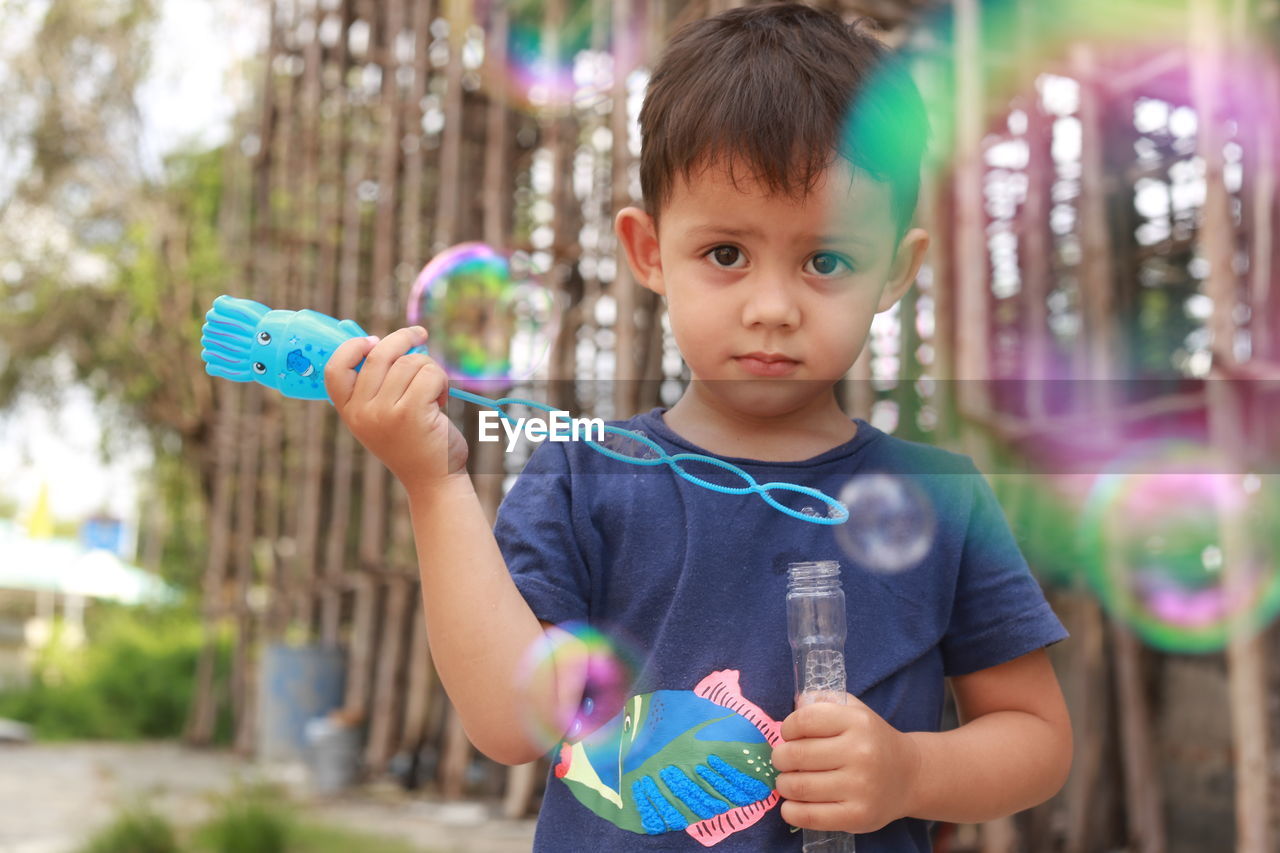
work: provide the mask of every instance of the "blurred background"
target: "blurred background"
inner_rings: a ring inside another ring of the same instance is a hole
[[[637,115],[651,63],[680,25],[742,3],[651,0],[181,0],[4,0],[0,8],[0,709],[0,765],[11,797],[71,789],[35,781],[55,767],[86,768],[140,791],[179,784],[163,774],[118,776],[145,755],[100,742],[154,743],[172,768],[212,759],[212,788],[259,760],[305,762],[311,795],[381,791],[425,824],[445,814],[434,849],[525,850],[547,766],[501,767],[473,753],[434,675],[425,639],[409,523],[400,489],[339,425],[329,407],[205,376],[198,344],[206,310],[219,293],[352,318],[374,334],[407,324],[404,306],[424,264],[441,256],[447,282],[456,244],[482,240],[513,261],[491,284],[511,304],[555,306],[523,327],[540,358],[536,373],[487,372],[487,390],[518,393],[591,417],[622,417],[676,400],[687,377],[659,303],[630,279],[612,234],[612,211],[639,200]],[[970,453],[995,486],[1024,552],[1073,638],[1051,650],[1075,721],[1076,758],[1068,787],[1044,807],[980,827],[938,827],[938,851],[1275,851],[1278,841],[1277,505],[1277,397],[1280,361],[1276,171],[1280,163],[1280,4],[1276,0],[836,1],[816,4],[859,19],[902,54],[928,104],[932,129],[917,220],[933,240],[917,289],[874,323],[870,345],[839,390],[847,410],[889,432]],[[114,815],[115,793],[69,815],[17,810],[0,819],[0,842],[51,850],[114,819],[136,828],[176,820],[182,844],[194,822],[285,810],[281,796],[250,792],[188,811]],[[491,514],[527,455],[475,442],[475,410],[459,405],[482,498]],[[856,489],[843,497],[892,520],[913,512]],[[217,831],[201,830],[191,843],[220,844]]]

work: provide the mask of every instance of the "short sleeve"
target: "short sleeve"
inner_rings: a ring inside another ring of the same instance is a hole
[[[588,569],[575,531],[568,459],[560,443],[543,442],[535,449],[521,474],[500,505],[494,527],[495,536],[515,584],[537,618],[555,623],[587,619],[590,584]]]
[[[969,488],[972,498],[950,620],[941,644],[945,675],[964,675],[994,666],[1067,638],[1067,632],[1051,609],[1019,549],[995,495],[987,481],[970,463]]]

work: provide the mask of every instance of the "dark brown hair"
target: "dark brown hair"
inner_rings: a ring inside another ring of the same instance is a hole
[[[911,222],[918,195],[920,163],[929,127],[920,93],[903,68],[877,39],[829,12],[790,2],[736,8],[686,26],[674,36],[650,78],[639,120],[642,137],[640,178],[647,211],[656,218],[669,198],[678,174],[689,181],[695,171],[723,157],[735,184],[743,169],[771,191],[802,198],[838,154],[891,187],[894,220],[899,238]]]

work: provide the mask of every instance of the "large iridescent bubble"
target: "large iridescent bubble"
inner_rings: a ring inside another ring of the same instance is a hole
[[[424,267],[411,291],[407,312],[409,322],[425,325],[429,334],[427,345],[430,354],[445,368],[450,377],[465,385],[469,381],[503,381],[529,378],[543,365],[557,326],[554,296],[530,272],[527,257],[521,253],[502,253],[482,243],[472,242],[457,245],[438,254]]]
[[[1133,628],[1150,645],[1176,652],[1207,652],[1221,649],[1233,635],[1253,633],[1269,624],[1280,611],[1280,574],[1276,567],[1277,541],[1273,523],[1280,503],[1274,476],[1228,472],[1203,450],[1186,445],[1174,445],[1148,451],[1096,477],[1082,517],[1082,555],[1088,580],[1110,615]]]
[[[549,750],[562,740],[577,741],[594,731],[621,711],[633,685],[636,669],[633,656],[622,646],[600,631],[581,622],[560,624],[549,631],[527,651],[518,677],[528,696],[524,720],[527,734],[542,748]]]

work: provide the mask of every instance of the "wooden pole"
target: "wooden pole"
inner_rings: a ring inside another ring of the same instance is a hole
[[[983,412],[990,408],[984,381],[989,378],[990,352],[990,296],[987,271],[988,264],[985,237],[985,209],[982,184],[984,170],[981,146],[984,130],[985,100],[983,80],[982,48],[980,38],[981,14],[978,0],[959,0],[954,4],[956,79],[956,163],[954,179],[956,231],[955,236],[955,304],[957,333],[953,341],[955,349],[955,378],[958,382],[957,398],[962,410]]]
[[[338,288],[336,304],[338,317],[355,319],[360,289],[361,239],[362,225],[359,188],[369,170],[367,139],[362,113],[354,104],[345,84],[353,64],[349,43],[352,27],[359,19],[356,0],[344,0],[341,8],[342,22],[334,60],[341,82],[337,96],[336,119],[341,137],[336,154],[342,169],[342,205],[338,254]],[[335,429],[329,513],[326,534],[320,618],[320,639],[324,645],[339,646],[343,594],[346,587],[349,535],[353,502],[356,441],[348,429]]]
[[[633,203],[630,187],[631,156],[629,142],[630,130],[627,79],[631,71],[620,49],[638,28],[632,0],[613,0],[613,19],[614,61],[611,115],[612,203],[613,215]],[[615,277],[609,289],[616,306],[614,326],[615,334],[614,417],[624,418],[636,413],[639,407],[639,386],[638,338],[635,319],[638,286],[633,277],[620,241],[616,247]]]
[[[1205,165],[1205,199],[1198,237],[1202,254],[1210,266],[1205,286],[1214,306],[1209,320],[1214,365],[1230,367],[1235,364],[1236,311],[1240,288],[1233,266],[1235,251],[1235,229],[1223,173],[1223,138],[1220,94],[1223,83],[1222,60],[1228,48],[1220,27],[1221,4],[1214,0],[1192,0],[1189,18],[1192,96],[1198,119],[1197,150]],[[1238,853],[1264,853],[1276,849],[1272,816],[1266,649],[1259,634],[1241,630],[1232,635],[1227,646],[1228,678],[1236,776],[1236,824]],[[1227,471],[1240,471],[1247,460],[1247,440],[1239,383],[1211,378],[1208,384],[1210,438]],[[1247,556],[1252,550],[1248,531],[1238,517],[1223,506],[1219,514],[1225,583],[1229,591],[1249,584]]]
[[[430,70],[429,54],[431,14],[431,4],[417,1],[413,4],[414,56],[414,79],[405,130],[417,141],[406,164],[404,233],[403,248],[405,259],[425,260],[428,253],[420,228],[422,204],[420,196],[424,172],[420,141],[423,135],[420,104],[426,93]],[[400,739],[400,749],[416,756],[426,736],[427,719],[435,690],[435,675],[430,656],[424,612],[420,601],[411,609],[412,631],[408,656],[404,718]]]
[[[1117,450],[1124,438],[1113,416],[1120,403],[1118,381],[1124,377],[1115,365],[1118,350],[1113,297],[1116,276],[1113,260],[1112,224],[1108,216],[1108,188],[1105,140],[1107,104],[1100,71],[1091,45],[1081,43],[1074,47],[1071,59],[1080,86],[1081,154],[1080,238],[1083,257],[1081,268],[1082,335],[1087,347],[1089,406],[1099,417],[1098,441]],[[1118,704],[1129,838],[1137,851],[1156,853],[1165,849],[1160,786],[1150,739],[1151,721],[1142,686],[1144,679],[1141,646],[1125,626],[1111,625],[1117,694],[1124,700]],[[1110,555],[1106,570],[1127,575],[1132,567],[1122,564],[1118,555]]]
[[[463,121],[462,52],[466,27],[469,23],[468,4],[463,0],[447,0],[443,3],[449,26],[449,57],[446,69],[446,86],[444,100],[445,122],[441,138],[437,207],[433,247],[436,252],[457,242],[459,235]],[[466,768],[470,761],[472,749],[455,709],[449,706],[446,724],[446,736],[440,768],[442,794],[447,799],[458,799],[463,795]]]
[[[317,4],[312,13],[311,37],[303,48],[304,65],[301,104],[301,123],[303,140],[301,217],[305,247],[300,274],[303,292],[297,301],[323,313],[334,313],[337,204],[340,191],[341,169],[334,161],[340,132],[321,114],[325,106],[335,102],[325,83],[326,56],[318,33],[327,13]],[[315,583],[319,577],[319,559],[323,482],[328,463],[325,437],[331,420],[324,406],[305,406],[302,445],[300,449],[300,483],[294,523],[296,550],[290,590],[291,619],[309,636],[315,623],[316,607]]]

